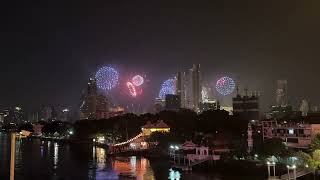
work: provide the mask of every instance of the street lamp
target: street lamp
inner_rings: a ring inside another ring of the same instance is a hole
[[[293,170],[293,180],[296,180],[297,176],[296,178],[296,165],[295,164],[291,166],[287,165],[288,173],[288,179],[290,179],[290,170]]]
[[[272,177],[271,176],[270,167],[273,167],[273,176],[276,176],[276,172],[275,169],[276,163],[274,162],[269,162],[268,160],[267,164],[268,170],[268,178]]]
[[[69,130],[68,133],[69,131],[69,135],[73,135],[74,131],[73,133],[73,130]]]

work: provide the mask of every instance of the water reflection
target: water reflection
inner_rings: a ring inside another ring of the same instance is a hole
[[[102,148],[97,147],[93,147],[93,158],[96,164],[95,178],[98,179],[112,179],[133,178],[139,180],[151,180],[155,179],[153,170],[151,169],[149,161],[145,158],[137,158],[136,156],[128,157],[115,157],[107,159],[106,152],[106,150]],[[90,177],[90,173],[89,171],[89,175]]]
[[[106,169],[107,165],[106,150],[102,148],[97,148],[99,147],[95,148],[94,149],[95,155],[96,156],[92,157],[96,159],[96,169],[95,176],[97,180],[108,179],[115,179],[117,178],[116,174],[112,173],[112,171],[109,171]]]
[[[16,149],[16,176],[15,180],[23,180],[25,179],[40,180],[48,179],[53,180],[105,180],[109,179],[113,180],[124,179],[151,180],[157,179],[164,180],[162,179],[178,180],[182,179],[191,180],[225,179],[225,176],[223,176],[212,173],[199,174],[195,173],[181,174],[177,171],[169,170],[170,168],[169,162],[165,160],[156,160],[150,161],[146,158],[133,156],[131,157],[109,157],[105,149],[91,146],[87,144],[73,144],[59,143],[51,141],[42,141],[38,139],[25,139],[17,142]],[[8,174],[9,176],[10,142],[9,136],[0,133],[0,179],[9,179]],[[247,180],[253,178],[246,178]],[[256,180],[260,178],[254,178]]]
[[[146,158],[140,157],[142,158],[138,158],[134,156],[133,156],[129,158],[123,157],[116,157],[113,161],[112,167],[120,177],[130,177],[135,178],[138,180],[150,179],[151,180],[155,179],[153,170],[152,169],[150,166],[149,162]]]
[[[44,141],[41,141],[40,150],[41,159],[42,158],[44,158],[44,145],[43,147]]]
[[[57,141],[56,143],[55,141],[54,146],[54,157],[53,155],[54,169],[58,168],[57,167],[58,163],[59,158],[58,160],[59,156],[58,158],[59,154],[58,149],[59,151],[58,147],[59,148]]]

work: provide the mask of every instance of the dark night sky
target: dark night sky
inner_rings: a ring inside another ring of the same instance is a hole
[[[229,75],[237,80],[240,84],[240,88],[247,87],[253,90],[261,90],[263,108],[267,107],[274,103],[275,79],[287,79],[290,102],[297,104],[302,98],[306,98],[314,104],[320,105],[320,87],[319,83],[320,51],[320,1],[297,0],[241,1],[237,0],[231,1],[213,0],[209,3],[194,1],[190,4],[186,1],[167,3],[163,1],[133,1],[129,2],[121,1],[99,1],[100,3],[77,1],[24,1],[1,5],[0,64],[1,72],[0,107],[4,107],[21,104],[29,109],[37,107],[42,104],[53,104],[78,105],[81,92],[85,87],[88,79],[100,66],[111,64],[117,67],[124,73],[131,71],[142,72],[146,73],[150,82],[145,90],[144,101],[150,101],[158,92],[161,82],[174,74],[177,70],[190,68],[193,63],[201,63],[204,78],[213,83],[219,75]]]

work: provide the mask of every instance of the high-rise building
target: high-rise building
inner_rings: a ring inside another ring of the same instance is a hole
[[[200,110],[202,111],[215,110],[220,109],[220,106],[218,101],[216,100],[205,100],[207,101],[202,101],[204,102],[200,103]]]
[[[165,106],[167,110],[177,110],[181,108],[181,104],[180,95],[167,94],[165,97]]]
[[[87,90],[87,94],[90,95],[97,95],[97,84],[95,79],[94,78],[90,78],[88,83]]]
[[[23,123],[25,119],[24,118],[24,113],[21,107],[17,106],[16,107],[8,109],[9,110],[5,110],[4,120],[4,124],[14,123],[17,124]]]
[[[87,89],[87,94],[81,99],[82,103],[80,107],[80,119],[101,119],[108,118],[109,106],[107,98],[104,95],[98,94],[96,80],[90,77]]]
[[[286,106],[288,105],[287,94],[287,80],[277,80],[277,84],[276,97],[276,102],[277,106]]]
[[[194,110],[198,110],[199,108],[200,103],[202,102],[201,89],[202,89],[200,73],[200,64],[194,64],[191,70],[191,74],[192,94],[192,105]]]
[[[255,94],[251,95],[253,96],[248,96],[247,94],[244,96],[237,94],[237,96],[232,99],[233,101],[233,114],[236,115],[245,120],[258,120],[260,119],[259,102],[259,97]]]
[[[177,74],[176,89],[177,87],[176,92],[176,94],[180,96],[181,103],[180,103],[182,108],[186,108],[187,106],[187,78],[188,78],[186,73],[184,72],[178,72]]]
[[[307,116],[307,115],[309,111],[309,104],[307,100],[305,99],[303,99],[300,106],[300,110],[302,114],[302,116]]]
[[[53,110],[52,107],[48,106],[43,106],[40,110],[40,120],[45,121],[51,121],[52,119],[52,114]]]
[[[198,111],[200,107],[200,103],[202,102],[202,88],[201,81],[200,68],[200,64],[194,64],[192,68],[187,71],[183,72],[179,72],[177,73],[176,90],[176,94],[180,96],[180,101],[181,101],[180,105],[181,108],[185,108],[192,109]]]

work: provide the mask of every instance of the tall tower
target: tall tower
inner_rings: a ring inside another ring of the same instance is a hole
[[[277,106],[286,106],[288,104],[287,99],[287,80],[277,80],[277,84],[276,97],[276,102]]]
[[[106,97],[102,95],[98,95],[97,88],[96,80],[92,78],[90,78],[87,87],[87,94],[83,96],[81,100],[82,102],[81,106],[80,107],[80,119],[102,119],[107,117],[109,108],[108,103],[108,101]]]
[[[88,95],[97,95],[97,84],[95,79],[94,78],[90,78],[88,83],[87,92]]]
[[[250,121],[248,124],[247,135],[248,136],[247,141],[247,146],[248,144],[247,151],[249,153],[251,153],[253,149],[253,144],[252,133],[252,129]]]
[[[191,78],[192,82],[191,80],[192,88],[192,101],[193,109],[195,110],[199,109],[199,106],[202,99],[201,92],[200,72],[200,64],[194,64],[191,70],[192,73]]]
[[[179,72],[177,73],[176,94],[180,96],[181,103],[181,107],[184,108],[186,107],[186,103],[187,99],[186,94],[187,85],[186,80],[186,73],[184,72]]]

